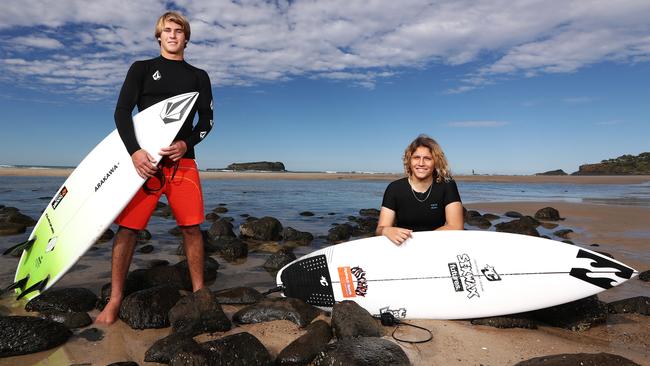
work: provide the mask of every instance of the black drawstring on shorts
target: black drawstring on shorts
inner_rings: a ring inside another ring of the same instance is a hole
[[[167,158],[163,158],[158,165],[158,169],[154,175],[145,181],[143,188],[146,193],[154,193],[160,191],[165,185],[167,180],[164,174],[163,169]],[[172,163],[173,165],[173,171],[170,179],[172,182],[179,167],[180,159]],[[160,184],[158,188],[153,188],[149,187],[149,183],[152,178],[156,178]]]

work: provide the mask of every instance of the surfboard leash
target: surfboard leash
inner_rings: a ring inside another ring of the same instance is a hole
[[[395,315],[388,312],[384,312],[377,316],[372,316],[376,319],[380,319],[382,325],[387,326],[396,326],[391,335],[396,341],[408,343],[413,344],[425,343],[431,341],[433,337],[432,333],[429,329],[419,326],[401,321],[393,316]],[[409,326],[426,331],[429,334],[427,339],[423,340],[408,340],[399,338],[395,336],[395,334],[401,325]]]
[[[278,286],[274,288],[272,288],[270,289],[265,292],[261,293],[262,296],[266,296],[272,293],[279,292],[281,292],[285,290],[284,286]]]

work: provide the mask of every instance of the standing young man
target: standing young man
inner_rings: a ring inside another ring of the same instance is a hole
[[[195,160],[194,146],[204,139],[211,129],[213,121],[211,84],[206,72],[192,66],[184,61],[184,51],[190,38],[190,25],[186,18],[178,12],[167,12],[158,19],[155,29],[155,35],[159,43],[161,55],[153,59],[135,62],[129,70],[120,92],[115,111],[115,120],[118,131],[132,159],[135,169],[142,178],[151,178],[155,176],[161,181],[156,185],[163,187],[158,190],[147,189],[147,184],[139,191],[115,221],[119,228],[114,240],[112,256],[112,280],[110,301],[96,319],[98,323],[111,324],[116,321],[124,294],[125,279],[132,259],[138,231],[145,228],[162,193],[166,194],[168,201],[183,235],[183,241],[188,261],[193,290],[197,291],[203,287],[204,246],[199,226],[204,219],[202,192]],[[137,105],[139,111],[170,97],[189,92],[199,92],[198,100],[171,145],[158,152],[148,152],[140,147],[135,135],[132,117],[133,108]],[[161,163],[157,167],[151,153],[163,155]],[[198,123],[193,126],[193,120],[198,110]]]

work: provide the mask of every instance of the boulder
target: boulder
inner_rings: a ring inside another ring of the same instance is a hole
[[[35,353],[57,347],[63,344],[72,336],[72,332],[62,324],[51,320],[36,317],[22,316],[0,316],[0,358]]]
[[[345,300],[334,304],[332,311],[332,324],[335,334],[338,339],[365,337],[381,337],[383,334],[383,329],[367,310],[363,308],[354,301]]]
[[[242,324],[247,324],[265,322],[275,320],[288,320],[293,322],[301,327],[305,327],[317,316],[322,312],[313,306],[308,304],[301,300],[293,298],[265,298],[257,303],[241,309],[234,314],[232,318],[235,322]]]
[[[205,333],[222,332],[230,330],[231,324],[220,305],[215,299],[209,289],[204,288],[180,299],[169,311],[169,318],[173,331],[187,334],[193,336]]]
[[[349,338],[327,345],[325,350],[316,357],[313,363],[316,366],[344,365],[349,366],[405,366],[411,364],[406,354],[400,346],[386,339],[373,337],[362,337],[360,338]]]
[[[281,224],[276,218],[266,216],[259,219],[243,223],[240,227],[240,235],[244,238],[266,241],[278,241],[281,239],[281,235],[283,228]]]
[[[163,285],[135,292],[125,297],[120,308],[119,314],[119,318],[129,325],[132,329],[139,329],[162,328],[168,327],[170,323],[168,314],[170,310],[181,297],[177,288],[167,285]]]

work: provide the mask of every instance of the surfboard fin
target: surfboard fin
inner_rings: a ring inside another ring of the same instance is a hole
[[[35,291],[42,291],[46,286],[50,278],[49,274],[46,278],[36,283],[30,287],[26,289],[18,296],[16,300],[20,300],[21,299],[28,294]]]
[[[7,255],[11,254],[12,256],[16,256],[20,254],[24,250],[28,250],[32,247],[36,240],[36,237],[33,238],[28,240],[20,243],[9,248],[3,252],[3,255]]]
[[[1,290],[0,291],[0,295],[12,290],[19,288],[23,288],[28,281],[29,279],[29,275],[26,276],[26,277],[20,280],[15,282],[7,287]]]

